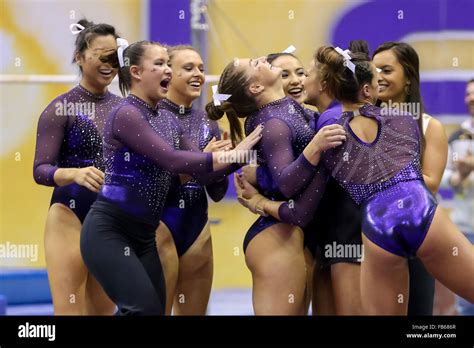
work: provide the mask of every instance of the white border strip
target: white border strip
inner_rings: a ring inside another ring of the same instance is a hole
[[[474,41],[474,31],[437,31],[435,32],[420,32],[409,34],[401,38],[399,41],[403,41],[408,43],[412,42],[427,41],[440,41],[461,40]]]
[[[150,19],[149,21],[150,0],[141,0],[141,21],[140,25],[141,31],[141,36],[139,36],[145,40],[149,40],[150,38]]]
[[[459,81],[466,82],[474,77],[474,70],[450,69],[443,69],[439,70],[420,71],[420,78],[421,82],[442,81]]]
[[[76,75],[47,75],[17,74],[19,75],[11,74],[0,74],[0,83],[38,83],[61,84],[74,84],[80,82],[80,76]],[[205,75],[205,84],[214,83],[219,82],[219,75]],[[117,76],[111,83],[118,83],[118,79]]]
[[[72,83],[76,83],[80,81],[80,76],[76,75],[44,75],[22,74],[2,74],[0,77],[0,83],[49,83],[53,84]],[[113,82],[115,82],[115,78]]]
[[[443,124],[451,124],[449,125],[456,124],[460,124],[470,117],[470,115],[468,114],[441,114],[437,115],[431,115],[434,117],[438,120]]]

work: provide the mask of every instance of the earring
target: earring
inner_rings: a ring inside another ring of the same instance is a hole
[[[405,93],[406,95],[410,95],[410,84],[407,84],[405,87]]]

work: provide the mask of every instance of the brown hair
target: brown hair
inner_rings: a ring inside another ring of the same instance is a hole
[[[297,58],[294,54],[285,52],[282,52],[278,53],[272,53],[267,55],[266,59],[268,63],[271,63],[278,58],[284,56],[290,56],[299,61],[298,56]]]
[[[176,52],[186,50],[190,50],[195,52],[200,55],[200,53],[197,49],[190,45],[177,45],[173,46],[165,46],[169,55],[170,61],[171,61],[173,57]]]
[[[219,120],[225,113],[229,121],[230,125],[231,140],[234,144],[243,138],[242,126],[238,118],[245,118],[258,110],[257,105],[255,100],[248,93],[248,88],[251,81],[246,75],[244,70],[239,70],[233,61],[227,65],[221,75],[218,84],[217,93],[232,95],[226,101],[222,101],[220,106],[214,105],[213,100],[206,105],[206,111],[210,120]]]
[[[75,42],[75,48],[72,61],[74,63],[76,60],[76,56],[78,53],[82,55],[87,48],[89,48],[90,43],[98,36],[105,36],[112,35],[115,39],[119,37],[114,27],[108,24],[100,23],[102,24],[95,24],[87,19],[83,18],[76,23],[84,27],[77,35]],[[79,67],[81,71],[82,73],[82,67]],[[104,61],[102,57],[100,57],[101,60]]]
[[[419,58],[417,53],[413,47],[406,43],[402,42],[385,42],[378,47],[374,52],[373,57],[377,54],[383,51],[389,50],[393,51],[398,61],[402,66],[406,77],[410,81],[408,93],[406,96],[405,102],[414,103],[419,103],[420,107],[420,115],[416,115],[420,133],[421,135],[421,146],[424,150],[425,142],[423,131],[423,118],[422,116],[425,111],[421,95],[420,87]]]
[[[124,96],[129,92],[132,83],[132,79],[130,71],[130,67],[133,65],[140,65],[140,64],[145,53],[146,46],[155,45],[163,47],[159,42],[143,40],[130,44],[123,52],[124,67],[119,67],[118,56],[117,54],[114,54],[108,62],[113,66],[119,68],[118,75],[119,77],[119,87],[122,94]]]
[[[351,40],[349,44],[349,50],[353,53],[362,53],[366,55],[368,57],[370,56],[369,49],[367,41],[363,40]]]
[[[326,86],[327,92],[342,102],[358,102],[358,98],[359,92],[363,85],[371,82],[374,76],[370,64],[370,59],[366,53],[362,52],[352,52],[349,54],[352,58],[351,62],[355,64],[355,74],[349,68],[344,65],[344,59],[332,46],[322,46],[316,52],[314,57],[316,65],[319,63],[318,68],[322,81],[326,81]]]

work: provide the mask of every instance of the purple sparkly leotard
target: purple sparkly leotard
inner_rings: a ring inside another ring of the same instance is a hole
[[[246,135],[248,134],[260,124],[265,124],[262,139],[256,146],[259,166],[263,172],[268,172],[271,179],[270,189],[266,193],[272,200],[283,200],[300,195],[312,180],[318,168],[307,161],[302,152],[315,134],[309,125],[308,114],[304,111],[303,107],[291,98],[285,98],[275,101],[260,108],[257,113],[247,118],[245,126]],[[279,221],[271,217],[259,217],[249,230],[244,240],[244,252],[250,241],[259,233]]]
[[[183,255],[195,241],[208,221],[208,204],[206,195],[206,191],[213,200],[217,202],[223,198],[228,188],[228,181],[226,176],[214,183],[204,186],[194,179],[192,179],[184,184],[181,184],[179,176],[173,176],[172,183],[166,200],[161,219],[169,229],[173,237],[176,247],[179,256]],[[158,105],[160,115],[151,122],[159,118],[168,118],[176,120],[183,133],[187,135],[188,139],[195,145],[197,149],[202,151],[213,137],[220,141],[220,134],[217,122],[209,120],[205,112],[183,107],[176,104],[164,98]]]
[[[106,162],[105,182],[98,196],[98,200],[113,204],[124,212],[139,220],[158,226],[167,193],[171,183],[172,173],[181,173],[199,177],[199,173],[212,172],[212,154],[206,153],[175,150],[183,147],[181,143],[181,135],[173,120],[167,117],[159,117],[158,110],[152,107],[134,95],[130,95],[111,114],[107,122],[104,134],[104,155]]]
[[[259,189],[265,196],[274,194],[279,192],[278,185],[273,179],[272,181],[272,176],[267,166],[258,166],[256,170],[256,175],[257,185]],[[310,128],[315,129],[317,121],[320,115],[316,111],[303,107],[304,115],[305,113],[305,118]]]
[[[79,85],[68,92],[54,99],[46,108],[41,115],[38,123],[37,138],[34,165],[34,179],[39,184],[49,186],[55,186],[50,204],[60,203],[70,208],[76,215],[82,223],[92,204],[97,199],[97,194],[75,183],[63,186],[57,186],[54,181],[54,173],[59,168],[79,168],[94,166],[100,170],[104,170],[102,151],[102,138],[104,125],[110,111],[120,102],[121,98],[109,92],[101,95],[94,94]]]
[[[151,315],[164,314],[166,295],[164,278],[157,250],[155,237],[165,200],[173,174],[183,173],[192,175],[201,182],[207,177],[211,178],[219,172],[211,172],[213,168],[212,154],[195,151],[182,151],[176,149],[191,149],[192,145],[182,133],[174,118],[160,116],[159,111],[134,95],[130,95],[108,116],[104,133],[104,156],[106,163],[105,182],[96,201],[92,206],[84,222],[81,234],[81,252],[84,262],[114,303],[118,305],[120,314],[140,315]]]
[[[349,123],[354,117],[354,112],[343,112],[337,123],[343,126],[347,134],[347,140],[339,147],[326,151],[322,158],[325,167],[331,175],[351,196],[357,204],[361,206],[363,235],[382,248],[399,256],[413,257],[426,236],[437,206],[436,200],[423,181],[420,160],[420,136],[417,123],[411,115],[392,113],[382,116],[380,108],[367,104],[359,110],[360,115],[374,119],[378,124],[377,136],[372,143],[364,143],[352,130]],[[311,201],[305,196],[290,205],[286,202],[280,206],[279,214],[283,221],[290,220],[289,215],[314,211],[318,199]],[[319,184],[313,181],[309,187],[320,188]],[[312,195],[317,198],[321,193]]]
[[[352,130],[349,123],[354,117],[353,112],[344,112],[338,122],[345,128],[348,134],[347,141],[341,146],[326,153],[324,157],[324,163],[332,175],[349,193],[356,203],[362,206],[362,229],[367,238],[384,249],[400,256],[410,257],[415,256],[416,252],[426,236],[437,207],[436,199],[426,187],[421,170],[421,156],[420,135],[417,123],[411,115],[399,114],[392,110],[389,115],[382,115],[382,109],[368,104],[360,109],[360,115],[374,119],[379,124],[376,139],[371,143],[364,143]]]

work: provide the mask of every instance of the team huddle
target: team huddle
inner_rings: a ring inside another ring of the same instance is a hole
[[[193,107],[205,84],[204,62],[195,47],[182,45],[169,47],[150,41],[128,42],[117,34],[114,26],[82,20],[70,27],[76,38],[73,62],[80,67],[81,83],[51,102],[39,117],[33,177],[38,184],[54,187],[45,230],[46,261],[55,314],[92,315],[205,315],[212,287],[213,255],[208,216],[208,195],[215,203],[224,199],[232,176],[240,204],[258,217],[243,239],[246,264],[253,276],[252,301],[256,315],[306,315],[311,305],[313,315],[432,315],[435,278],[461,297],[474,303],[474,281],[468,275],[474,275],[474,247],[437,203],[436,197],[448,156],[448,143],[441,123],[424,112],[420,92],[419,61],[416,51],[406,43],[388,42],[378,46],[371,57],[366,42],[354,39],[347,50],[327,45],[317,48],[307,70],[292,52],[274,53],[258,58],[236,58],[224,68],[205,111]],[[230,125],[230,139],[222,135],[217,122],[225,115]],[[123,99],[107,90],[117,74]],[[413,105],[409,113],[396,105]]]

